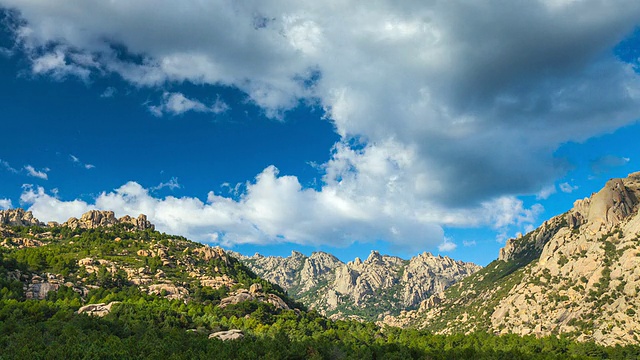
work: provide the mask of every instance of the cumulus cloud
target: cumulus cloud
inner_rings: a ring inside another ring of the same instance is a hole
[[[449,252],[453,251],[457,248],[457,244],[456,244],[450,239],[446,237],[445,236],[443,242],[439,245],[438,246],[439,251],[442,252]]]
[[[15,27],[16,48],[30,55],[33,72],[58,77],[116,74],[135,85],[165,89],[165,85],[185,82],[237,87],[270,116],[280,117],[303,100],[320,105],[342,139],[334,147],[331,160],[322,166],[325,173],[321,192],[302,188],[294,176],[278,176],[274,169],[262,171],[243,195],[241,208],[224,214],[254,215],[230,222],[228,226],[256,222],[254,230],[214,232],[227,239],[285,238],[300,242],[303,234],[314,240],[327,235],[328,230],[302,226],[322,217],[308,203],[333,212],[327,217],[339,231],[353,225],[353,234],[335,234],[338,242],[347,237],[380,236],[391,239],[428,230],[441,235],[441,226],[469,226],[491,223],[497,230],[526,225],[542,211],[541,205],[526,209],[514,195],[535,194],[567,171],[566,165],[554,158],[554,151],[566,141],[581,141],[636,121],[640,108],[640,78],[631,65],[618,60],[610,50],[639,24],[640,2],[624,0],[615,6],[599,1],[464,2],[384,1],[369,3],[345,1],[328,5],[315,1],[207,2],[150,2],[59,1],[54,4],[19,0],[0,0],[0,4],[18,10],[22,20]],[[155,115],[225,111],[222,107],[175,92],[165,92],[160,103],[149,108]],[[275,209],[258,201],[263,185],[286,199],[270,198],[273,202],[293,203],[300,212],[291,215],[289,208]],[[280,211],[301,223],[287,230]],[[212,205],[189,200],[194,210]],[[380,221],[380,228],[363,226],[368,221]]]
[[[9,199],[0,199],[0,209],[11,209],[12,207],[12,201]]]
[[[26,171],[28,176],[39,178],[44,180],[48,180],[48,176],[47,172],[51,169],[46,168],[40,169],[42,170],[36,170],[33,166],[29,165],[25,165],[27,166],[24,166],[24,170]]]
[[[86,212],[95,208],[80,200],[66,201],[62,201],[53,195],[46,194],[44,188],[35,186],[28,184],[23,185],[23,191],[20,197],[20,202],[22,206],[28,205],[30,210],[42,221],[56,221],[62,223],[72,216],[77,217]]]
[[[414,198],[393,184],[377,190],[379,194],[367,193],[363,194],[355,190],[347,173],[342,174],[342,180],[325,183],[320,190],[304,189],[295,176],[280,175],[275,167],[271,166],[263,170],[252,182],[246,183],[241,194],[233,198],[209,192],[205,200],[193,197],[157,197],[152,194],[156,187],[147,189],[135,182],[129,182],[113,191],[100,193],[91,203],[80,200],[63,201],[48,193],[41,187],[25,187],[20,200],[40,219],[60,221],[91,209],[113,210],[117,215],[146,213],[160,231],[184,235],[196,240],[230,246],[243,243],[262,244],[278,242],[290,242],[309,245],[347,246],[355,242],[382,240],[391,242],[400,250],[417,252],[427,247],[441,245],[441,251],[452,251],[455,244],[450,241],[442,243],[443,233],[442,224],[491,225],[498,229],[507,229],[534,221],[533,216],[540,210],[536,207],[527,210],[518,200],[506,199],[450,214],[435,208],[436,204],[424,204]],[[385,171],[380,163],[376,167],[379,175]]]
[[[91,73],[91,70],[83,66],[87,64],[69,62],[65,49],[61,48],[58,48],[53,51],[32,58],[32,72],[37,75],[44,74],[50,75],[57,80],[62,80],[68,76],[74,76],[86,81],[88,80]]]
[[[162,102],[160,105],[154,105],[148,106],[149,111],[154,115],[159,117],[166,113],[169,113],[175,115],[179,115],[189,111],[209,113],[217,114],[222,113],[228,110],[229,106],[218,98],[212,105],[206,105],[201,102],[187,98],[181,93],[172,93],[164,92]]]

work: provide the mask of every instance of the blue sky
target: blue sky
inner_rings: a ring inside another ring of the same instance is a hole
[[[425,250],[484,265],[495,258],[505,240],[571,208],[573,201],[600,189],[608,179],[640,170],[637,139],[640,134],[640,78],[638,74],[640,6],[631,0],[613,9],[596,1],[531,1],[527,5],[484,1],[467,5],[381,2],[365,6],[350,1],[320,5],[312,1],[210,2],[82,2],[61,1],[54,6],[35,1],[0,0],[0,104],[3,135],[0,150],[0,208],[25,207],[42,220],[62,221],[94,208],[114,210],[118,216],[146,213],[160,230],[249,254],[286,255],[292,251],[330,251],[346,262],[374,250],[407,258]]]

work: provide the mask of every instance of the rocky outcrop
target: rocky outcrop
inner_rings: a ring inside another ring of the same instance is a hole
[[[500,253],[499,259],[474,275],[447,289],[439,300],[427,300],[415,311],[406,312],[397,317],[384,318],[386,323],[398,326],[414,325],[438,333],[485,331],[501,334],[511,333],[540,336],[564,334],[581,341],[593,341],[603,345],[636,344],[640,342],[640,232],[639,198],[640,194],[640,173],[633,173],[626,178],[609,180],[602,189],[588,198],[576,201],[573,208],[564,214],[550,219],[537,229],[521,237],[509,240]]]
[[[154,225],[150,223],[145,215],[141,214],[136,218],[126,215],[120,218],[116,218],[113,211],[92,210],[83,214],[80,219],[73,217],[61,225],[74,229],[78,228],[85,229],[94,229],[100,227],[110,227],[119,224],[130,224],[134,230],[140,230],[142,231],[148,229],[154,230]]]
[[[86,314],[92,316],[103,317],[107,315],[111,312],[112,306],[121,302],[114,301],[116,302],[111,302],[107,304],[103,303],[87,305],[79,308],[77,312],[79,314]]]
[[[425,253],[408,260],[404,260],[398,257],[382,255],[374,250],[364,262],[358,258],[346,264],[329,254],[322,252],[314,252],[309,258],[295,251],[288,257],[265,257],[258,254],[251,257],[240,256],[241,260],[258,275],[281,286],[291,295],[311,308],[334,318],[346,318],[365,309],[379,316],[385,316],[380,309],[391,309],[398,313],[404,309],[415,307],[432,294],[440,292],[456,281],[465,277],[480,269],[477,265],[455,261],[449,258]]]
[[[146,215],[141,214],[136,218],[126,215],[118,219],[118,223],[123,224],[129,224],[133,225],[133,229],[143,231],[148,229],[153,230],[155,229],[155,226],[148,220]]]
[[[232,304],[236,304],[247,301],[255,301],[268,303],[272,305],[277,309],[282,310],[287,310],[291,308],[277,295],[263,293],[260,284],[253,284],[249,290],[245,289],[239,289],[232,293],[228,297],[224,298],[220,301],[219,307],[222,308]]]
[[[206,261],[213,259],[219,259],[228,264],[229,262],[223,249],[219,247],[215,247],[203,246],[204,247],[197,248],[192,251],[200,256]]]
[[[234,340],[238,340],[244,338],[244,335],[241,330],[231,329],[233,330],[221,331],[210,334],[208,338],[211,339],[218,339],[223,341]]]
[[[638,204],[638,195],[640,195],[636,182],[640,181],[640,173],[629,174],[627,179],[612,179],[607,182],[602,190],[588,198],[577,200],[574,204],[574,208],[568,212],[566,216],[568,224],[572,229],[576,229],[586,225],[585,229],[594,234],[600,232],[606,232],[612,229],[631,214]]]
[[[19,249],[27,247],[38,247],[43,245],[43,242],[35,239],[25,238],[8,238],[0,242],[0,246],[7,248],[19,248]]]
[[[181,286],[177,286],[171,283],[161,283],[157,284],[149,285],[147,289],[149,294],[164,296],[165,298],[173,300],[174,299],[184,299],[189,296],[189,292],[186,288]]]
[[[44,224],[34,217],[31,211],[26,211],[20,208],[15,208],[17,209],[0,210],[0,226],[4,225],[7,226],[44,226]]]
[[[517,259],[526,259],[531,260],[538,257],[546,244],[558,231],[566,226],[566,216],[560,215],[546,221],[537,229],[529,233],[524,236],[520,235],[518,237],[507,240],[504,247],[500,249],[498,259],[505,262]]]

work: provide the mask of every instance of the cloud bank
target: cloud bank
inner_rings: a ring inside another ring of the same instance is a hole
[[[304,189],[294,176],[280,175],[275,167],[268,167],[251,182],[246,183],[246,190],[235,200],[209,191],[205,201],[192,197],[157,197],[153,195],[155,188],[146,188],[135,182],[129,182],[111,192],[103,192],[91,202],[78,200],[64,201],[57,198],[55,194],[48,194],[43,187],[25,186],[19,201],[42,220],[63,222],[72,216],[76,217],[91,209],[114,210],[118,216],[146,213],[160,231],[182,234],[196,240],[231,246],[244,243],[263,244],[278,242],[290,242],[309,245],[347,246],[356,241],[365,242],[383,239],[406,251],[418,251],[443,241],[443,231],[440,224],[492,224],[498,230],[530,223],[539,209],[526,209],[520,200],[508,197],[485,203],[478,208],[462,210],[452,213],[421,203],[408,194],[390,193],[363,195],[351,188],[328,184],[320,190]],[[448,240],[441,244],[442,251],[453,251],[456,244]]]
[[[342,139],[334,147],[331,160],[322,166],[325,172],[321,191],[302,188],[294,176],[279,176],[275,168],[264,169],[239,201],[213,195],[206,203],[193,198],[150,199],[147,190],[132,182],[83,206],[111,206],[125,210],[128,199],[142,209],[140,201],[158,214],[156,220],[170,228],[187,219],[153,207],[175,202],[200,215],[190,229],[208,229],[203,217],[217,217],[215,226],[203,232],[228,242],[289,240],[294,242],[369,238],[403,242],[419,237],[432,244],[442,243],[442,226],[476,226],[493,221],[496,230],[508,224],[523,224],[540,212],[539,208],[525,209],[515,195],[526,194],[552,195],[548,186],[567,171],[567,165],[552,154],[565,141],[579,142],[636,121],[640,110],[640,78],[631,65],[615,58],[611,49],[638,25],[640,2],[623,0],[615,6],[599,1],[483,1],[469,2],[379,1],[374,3],[298,1],[201,2],[139,1],[60,1],[51,4],[30,0],[0,0],[0,5],[13,9],[15,46],[30,57],[32,73],[61,79],[72,76],[83,79],[115,73],[134,85],[160,89],[183,82],[237,87],[270,116],[286,119],[286,112],[305,100],[320,105]],[[181,114],[188,111],[218,112],[219,106],[165,91],[161,103],[149,109],[159,114]],[[33,200],[33,205],[56,201],[33,189],[23,195]]]

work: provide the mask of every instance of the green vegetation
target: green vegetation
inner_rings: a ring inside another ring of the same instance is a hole
[[[151,231],[133,231],[124,225],[106,229],[83,230],[28,228],[12,228],[7,244],[22,238],[43,241],[43,246],[0,248],[0,359],[48,358],[151,359],[252,359],[256,358],[283,359],[562,359],[636,358],[640,355],[640,347],[603,347],[590,343],[575,343],[564,337],[498,336],[484,332],[448,335],[436,335],[428,331],[380,327],[371,322],[331,321],[313,311],[308,311],[288,297],[282,289],[257,277],[232,257],[206,259],[194,253],[201,245],[182,238]],[[470,300],[476,293],[490,289],[497,298],[524,275],[523,262],[495,262],[465,283],[469,289],[456,285],[452,291]],[[186,299],[174,299],[162,293],[153,295],[134,284],[127,271],[139,268],[153,274],[164,273],[162,280],[183,286],[190,292]],[[220,301],[236,289],[247,288],[256,283],[261,284],[264,292],[281,297],[293,310],[279,309],[267,302],[247,301],[220,308]],[[44,300],[27,299],[26,286],[35,275],[58,279],[61,287],[56,291],[50,291]],[[188,269],[197,270],[204,276],[226,276],[236,282],[231,288],[203,286],[188,273]],[[110,313],[101,318],[76,313],[83,304],[115,302]],[[225,342],[207,337],[211,332],[240,328],[245,339]],[[478,299],[474,304],[479,312],[495,305],[494,300]],[[95,271],[77,262],[85,258],[92,258]],[[480,319],[480,313],[470,313],[470,319]],[[394,297],[398,295],[391,292],[380,296]],[[450,316],[463,315],[452,310]],[[143,256],[138,251],[150,252]]]

